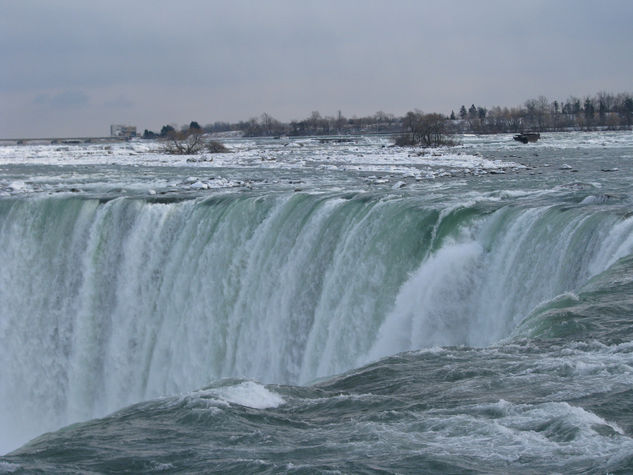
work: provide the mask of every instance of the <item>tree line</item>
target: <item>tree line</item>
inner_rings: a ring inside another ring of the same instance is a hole
[[[472,104],[468,109],[462,104],[457,116],[453,110],[450,116],[454,130],[461,132],[484,133],[513,133],[527,131],[537,131],[541,132],[575,130],[613,130],[630,129],[633,123],[633,96],[627,93],[613,94],[601,92],[593,96],[588,96],[582,99],[572,96],[565,100],[549,100],[543,96],[527,100],[522,106],[510,108],[497,106],[489,109]]]
[[[402,118],[380,111],[370,116],[346,118],[339,110],[336,116],[323,116],[317,111],[313,111],[307,118],[286,123],[279,121],[267,113],[263,113],[261,116],[233,123],[218,121],[200,127],[195,121],[180,128],[179,132],[185,132],[192,129],[192,123],[204,133],[241,132],[243,136],[252,137],[296,136],[315,135],[348,135],[364,133],[396,133],[400,131]],[[164,138],[178,131],[176,125],[164,125],[158,133],[145,129],[142,137],[147,139]]]
[[[633,96],[628,93],[614,94],[602,92],[582,98],[572,96],[564,100],[550,100],[543,96],[525,101],[523,105],[508,108],[498,106],[487,108],[473,104],[468,108],[463,104],[456,113],[452,110],[449,116],[436,113],[425,114],[417,109],[400,117],[380,111],[370,116],[346,118],[340,111],[334,116],[323,116],[317,111],[313,111],[306,119],[283,122],[266,113],[248,120],[235,123],[219,121],[202,126],[195,120],[177,130],[176,125],[164,125],[158,133],[146,129],[141,137],[148,139],[155,138],[170,139],[186,137],[192,134],[238,132],[247,137],[267,137],[321,135],[346,135],[371,133],[394,134],[399,145],[439,145],[451,142],[446,136],[455,133],[475,133],[479,134],[587,130],[612,130],[631,129],[633,122]]]
[[[399,130],[402,121],[393,115],[380,111],[370,116],[346,118],[340,111],[334,116],[322,116],[319,111],[313,111],[307,118],[300,120],[295,120],[285,123],[278,120],[266,113],[254,118],[234,124],[219,122],[205,126],[204,129],[209,132],[240,131],[246,136],[250,137],[271,136],[338,135],[346,135],[362,133],[393,133]]]

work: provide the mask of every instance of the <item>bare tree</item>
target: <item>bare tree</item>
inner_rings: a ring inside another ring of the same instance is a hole
[[[206,151],[210,153],[226,153],[230,152],[230,150],[220,142],[213,140],[212,140],[207,143],[206,144]]]
[[[447,131],[447,120],[445,116],[435,113],[425,114],[421,112],[408,112],[403,119],[403,133],[395,139],[396,145],[405,146],[420,145],[426,147],[434,147],[444,145],[452,145],[453,141],[448,138]]]
[[[205,145],[202,136],[201,130],[197,129],[190,129],[178,132],[174,131],[169,132],[164,140],[163,152],[175,155],[192,155],[201,152]]]

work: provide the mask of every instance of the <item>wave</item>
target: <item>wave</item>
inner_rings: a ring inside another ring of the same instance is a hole
[[[633,328],[627,324],[627,316],[633,314],[633,259],[630,255],[618,260],[606,268],[606,270],[594,276],[576,292],[565,292],[536,306],[529,314],[512,332],[512,338],[561,338],[581,340],[597,338],[606,343],[621,343],[633,339]],[[620,253],[616,251],[610,261]]]
[[[403,353],[309,387],[266,385],[246,380],[222,380],[200,390],[132,405],[103,418],[77,424],[39,437],[0,460],[0,470],[77,473],[127,471],[214,471],[225,472],[278,471],[435,472],[461,473],[467,471],[492,473],[523,472],[629,472],[633,442],[625,429],[629,426],[633,346],[621,345],[540,346],[525,344],[482,349],[450,348]],[[611,393],[604,392],[609,388],[621,388]]]

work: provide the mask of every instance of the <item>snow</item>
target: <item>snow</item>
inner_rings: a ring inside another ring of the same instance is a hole
[[[237,188],[249,188],[259,171],[277,173],[281,177],[284,172],[305,173],[317,180],[327,174],[339,173],[362,176],[365,184],[373,186],[384,185],[399,189],[417,182],[444,178],[514,173],[526,170],[526,166],[513,161],[511,150],[540,151],[546,156],[548,150],[565,148],[594,147],[599,143],[614,147],[632,147],[633,141],[630,133],[570,133],[548,135],[535,144],[517,144],[510,135],[482,136],[461,136],[461,146],[430,149],[393,147],[388,136],[355,136],[344,142],[330,141],[324,142],[317,138],[256,139],[228,137],[223,142],[231,152],[208,155],[186,156],[169,155],[161,152],[161,142],[138,140],[122,143],[95,143],[71,145],[42,145],[32,144],[0,146],[0,166],[21,167],[20,172],[10,175],[7,167],[0,176],[0,196],[37,192],[78,192],[102,191],[105,182],[112,191],[117,187],[133,192],[152,194],[177,191],[192,192]],[[497,159],[499,150],[509,151],[503,160]],[[558,164],[557,168],[572,169],[569,164]],[[271,184],[276,182],[270,173],[267,178]],[[614,171],[618,169],[605,167],[602,171]],[[179,169],[172,174],[169,169]],[[40,166],[51,167],[44,170]]]
[[[168,155],[161,152],[159,143],[154,141],[140,141],[125,143],[101,144],[84,144],[68,146],[50,145],[9,145],[0,147],[0,164],[82,165],[105,164],[155,166],[225,167],[242,167],[291,168],[328,165],[338,169],[354,168],[362,170],[393,167],[397,169],[412,165],[421,166],[492,169],[521,166],[515,163],[492,160],[471,154],[438,149],[429,154],[421,150],[387,147],[380,141],[373,143],[360,139],[355,143],[321,143],[315,139],[301,139],[289,142],[285,141],[238,139],[226,143],[232,153],[214,154],[212,161],[207,158],[203,160],[195,156]]]

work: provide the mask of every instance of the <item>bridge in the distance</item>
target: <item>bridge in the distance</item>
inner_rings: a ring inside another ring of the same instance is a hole
[[[118,142],[129,141],[130,137],[108,136],[104,137],[68,137],[62,138],[58,137],[42,138],[0,138],[0,144],[4,145],[41,144],[62,144],[69,145],[78,144],[101,143]]]

